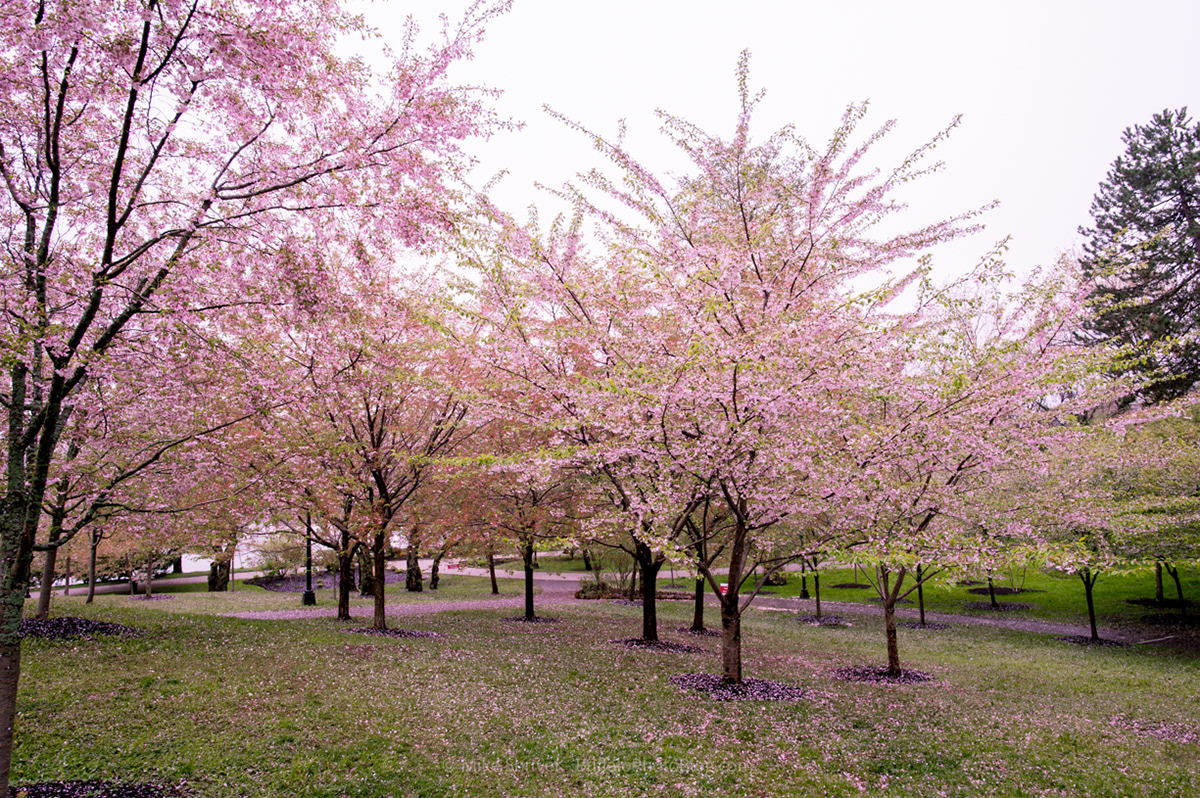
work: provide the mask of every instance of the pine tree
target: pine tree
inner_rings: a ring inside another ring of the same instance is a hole
[[[1097,311],[1088,326],[1087,335],[1091,341],[1131,345],[1144,356],[1137,368],[1155,376],[1141,395],[1149,403],[1184,395],[1200,378],[1200,341],[1188,341],[1189,334],[1200,330],[1200,128],[1183,109],[1156,114],[1148,125],[1127,128],[1122,135],[1127,151],[1116,159],[1090,205],[1094,227],[1079,229],[1086,238],[1083,271],[1096,284],[1092,294]]]

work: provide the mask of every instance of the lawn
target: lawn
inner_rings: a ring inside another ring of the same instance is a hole
[[[512,607],[394,618],[392,626],[442,633],[445,637],[398,639],[351,634],[331,618],[261,622],[223,617],[222,612],[296,607],[300,597],[240,587],[235,594],[186,593],[155,603],[101,595],[91,607],[75,597],[55,600],[55,611],[133,625],[145,631],[137,638],[25,641],[13,783],[89,778],[186,783],[195,795],[354,798],[409,796],[714,795],[1176,796],[1200,793],[1200,657],[1194,652],[1143,646],[1112,648],[1078,647],[1042,636],[962,625],[940,632],[901,630],[904,663],[936,677],[916,686],[840,682],[833,669],[883,661],[883,636],[876,617],[856,618],[853,627],[830,629],[800,625],[789,613],[751,609],[743,630],[746,674],[802,687],[807,698],[794,703],[718,702],[678,689],[668,677],[687,672],[720,672],[716,641],[673,632],[690,618],[689,606],[664,601],[660,608],[662,636],[701,647],[698,653],[673,654],[628,649],[611,641],[637,635],[639,610],[603,601],[546,606],[539,611],[561,622],[531,625],[504,622]],[[487,598],[486,581],[452,576],[439,596],[389,596],[389,602]]]
[[[1024,574],[1017,574],[1013,584],[1025,588],[1025,593],[997,596],[999,602],[1018,602],[1032,606],[1006,616],[1084,625],[1088,622],[1084,587],[1077,577],[1059,574],[1053,575],[1029,568]],[[1174,613],[1178,610],[1148,607],[1129,600],[1154,598],[1154,577],[1151,571],[1134,574],[1101,576],[1094,589],[1096,611],[1102,627],[1106,624],[1127,625],[1155,613]],[[995,616],[991,610],[970,608],[971,603],[988,602],[988,596],[969,592],[986,589],[986,583],[958,584],[961,573],[948,582],[937,578],[928,582],[923,592],[927,611],[984,616]],[[852,569],[832,568],[820,572],[822,602],[848,602],[865,603],[878,596],[873,588],[837,588],[838,584],[854,584],[856,575]],[[1192,600],[1192,613],[1200,613],[1200,569],[1184,568],[1180,572],[1185,598]],[[788,572],[788,584],[764,588],[766,594],[781,597],[797,597],[801,593],[803,582],[798,572]],[[690,590],[694,582],[678,577],[672,584],[664,573],[661,584]],[[1164,597],[1173,600],[1176,595],[1173,581],[1165,576]],[[815,590],[811,572],[806,579],[810,598]],[[993,581],[998,588],[1011,586],[1008,580],[1000,578]],[[909,597],[912,603],[900,605],[916,607],[917,595],[914,591]],[[858,583],[867,584],[861,568],[857,573]],[[911,575],[904,589],[912,586]]]

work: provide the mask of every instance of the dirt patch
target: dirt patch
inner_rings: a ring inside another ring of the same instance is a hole
[[[723,682],[722,677],[711,674],[691,673],[672,676],[668,679],[684,690],[697,692],[708,695],[711,699],[721,701],[755,700],[764,701],[798,701],[806,698],[805,691],[797,687],[776,682],[745,677],[740,683],[732,684]]]
[[[183,785],[169,786],[150,784],[132,784],[102,781],[54,781],[9,787],[10,798],[21,796],[25,798],[181,798],[190,794]]]
[[[668,641],[648,641],[641,638],[629,638],[608,641],[611,643],[624,645],[628,649],[650,650],[666,653],[706,653],[704,649],[696,646]]]
[[[979,610],[997,612],[1008,612],[1013,611],[1028,610],[1033,608],[1032,604],[1020,602],[1000,602],[994,606],[989,602],[969,602],[964,605],[967,610]]]
[[[721,637],[722,633],[718,630],[710,629],[694,630],[689,627],[680,627],[675,630],[677,631],[686,634],[698,637]]]
[[[950,624],[928,621],[923,625],[918,621],[905,621],[897,623],[897,626],[908,629],[928,630],[939,631],[952,628]]]
[[[143,595],[129,596],[128,599],[136,601],[153,601],[170,600],[175,597],[171,595],[154,594],[152,595]]]
[[[1125,647],[1127,643],[1106,639],[1096,639],[1086,635],[1068,635],[1066,636],[1057,636],[1053,639],[1060,641],[1078,645],[1102,647]]]
[[[417,630],[397,629],[388,629],[380,630],[373,627],[346,627],[342,631],[373,636],[399,638],[439,638],[448,636],[444,633]]]
[[[908,669],[902,669],[897,673],[891,673],[887,667],[847,667],[833,671],[835,677],[843,681],[860,682],[902,684],[912,684],[933,681],[933,676],[922,672]]]
[[[1024,593],[1046,593],[1045,590],[1026,588],[996,587],[989,591],[987,587],[969,589],[967,592],[974,595],[987,595],[991,592],[998,596],[1007,595],[1014,595]]]
[[[1138,606],[1169,609],[1181,609],[1185,607],[1192,607],[1195,603],[1188,599],[1181,600],[1177,599],[1166,599],[1159,601],[1153,598],[1137,598],[1133,599],[1127,599],[1126,603],[1133,604]]]
[[[814,615],[798,615],[797,620],[799,623],[812,626],[831,627],[846,627],[852,625],[843,616],[822,614],[824,615],[818,617]]]
[[[80,639],[91,640],[93,635],[101,635],[131,637],[138,637],[143,633],[138,629],[120,624],[69,616],[64,616],[46,620],[22,619],[20,630],[21,637],[35,637],[47,639]]]
[[[1193,627],[1200,626],[1200,615],[1186,615],[1171,613],[1159,613],[1142,616],[1142,622],[1146,624],[1158,626],[1164,625]]]
[[[500,622],[511,623],[542,624],[550,624],[560,622],[559,618],[538,616],[531,618],[527,618],[523,616],[518,616],[514,617],[500,618]]]

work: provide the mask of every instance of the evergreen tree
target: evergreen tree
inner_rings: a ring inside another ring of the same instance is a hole
[[[1091,341],[1131,345],[1145,356],[1138,368],[1156,376],[1142,394],[1148,402],[1170,399],[1187,392],[1200,378],[1200,341],[1187,340],[1200,324],[1200,130],[1183,109],[1156,114],[1148,125],[1127,128],[1122,135],[1127,151],[1116,159],[1090,206],[1094,227],[1079,229],[1086,238],[1083,271],[1095,284],[1096,312],[1085,333]]]

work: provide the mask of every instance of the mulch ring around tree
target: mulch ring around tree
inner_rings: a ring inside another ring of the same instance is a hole
[[[1045,593],[1048,591],[1037,589],[1029,588],[995,587],[990,590],[996,595],[1014,595],[1022,593]],[[985,587],[971,588],[967,592],[974,595],[989,595],[989,589]]]
[[[829,586],[835,589],[862,589],[871,588],[873,585],[862,583],[853,582],[851,583],[841,583]]]
[[[974,610],[981,610],[999,612],[1026,610],[1032,609],[1034,605],[1028,603],[1018,602],[998,602],[995,606],[990,602],[969,602],[964,605],[965,609]]]
[[[623,645],[628,649],[650,650],[665,653],[708,653],[702,648],[686,644],[667,641],[650,641],[640,638],[613,639],[608,642]]]
[[[695,630],[690,627],[679,627],[675,631],[697,637],[719,637],[723,634],[720,631],[712,629],[707,629]]]
[[[896,624],[899,627],[909,629],[941,631],[952,628],[950,624],[927,621],[923,626],[919,621],[903,621]]]
[[[517,616],[515,617],[509,617],[501,618],[500,621],[506,623],[541,624],[546,624],[559,623],[561,619],[554,617],[537,616],[530,618],[523,616]]]
[[[907,669],[901,669],[899,673],[890,673],[888,667],[848,667],[835,670],[832,674],[837,678],[844,681],[898,684],[912,684],[932,681],[934,677],[923,672]]]
[[[1180,609],[1184,607],[1192,607],[1195,603],[1188,599],[1181,600],[1177,599],[1163,599],[1161,602],[1153,598],[1136,598],[1132,599],[1126,599],[1126,603],[1133,604],[1138,606],[1169,609]]]
[[[772,681],[750,678],[745,678],[739,683],[725,683],[721,676],[701,673],[689,673],[669,677],[670,681],[684,690],[707,694],[712,700],[723,701],[754,700],[763,701],[799,701],[806,699],[806,692],[800,688]]]
[[[912,599],[905,598],[901,598],[896,600],[895,604],[910,604],[914,603]],[[877,597],[870,597],[865,600],[877,603],[882,603],[884,600],[876,596]]]
[[[127,783],[100,781],[54,781],[9,787],[9,798],[17,798],[22,795],[26,798],[182,798],[191,794],[181,784],[173,787],[164,785]]]
[[[816,615],[807,614],[796,616],[797,621],[802,624],[813,626],[830,627],[845,627],[853,625],[842,616],[824,614],[818,618]]]
[[[21,621],[20,633],[22,637],[35,637],[47,639],[79,639],[92,640],[94,635],[103,635],[129,637],[137,637],[142,634],[141,630],[120,624],[69,616],[64,616],[45,620],[28,618]]]
[[[342,631],[373,636],[400,638],[436,638],[447,637],[445,633],[418,630],[396,629],[391,628],[380,630],[373,627],[344,627]]]
[[[967,587],[981,585],[986,584],[983,582],[978,580],[968,579],[964,579],[966,580],[961,580],[955,583],[958,586],[963,587]]]
[[[1127,644],[1123,642],[1105,639],[1096,639],[1086,635],[1070,635],[1066,636],[1057,636],[1053,639],[1060,641],[1078,645],[1104,647],[1125,647]]]
[[[1200,626],[1200,614],[1193,614],[1185,615],[1173,613],[1157,613],[1142,616],[1141,620],[1144,624],[1159,626],[1163,625],[1174,626]]]

